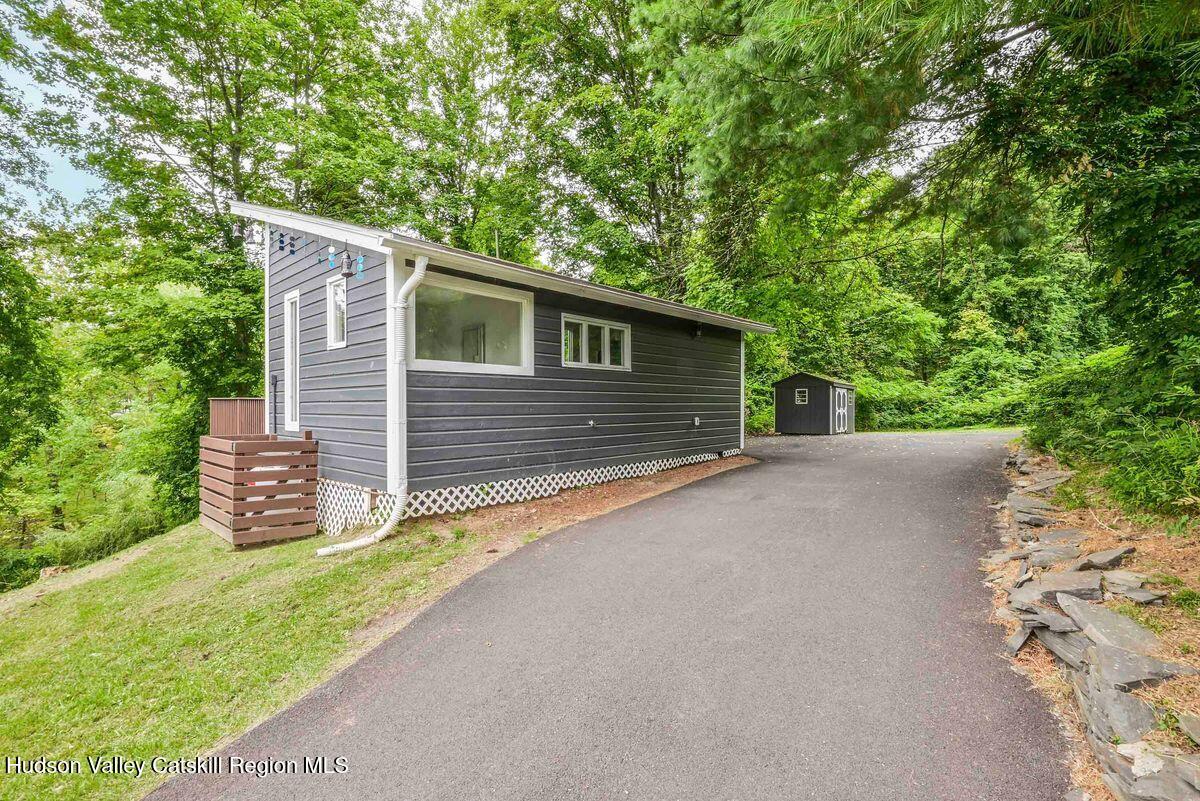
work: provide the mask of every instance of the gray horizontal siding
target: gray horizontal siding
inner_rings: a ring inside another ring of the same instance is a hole
[[[705,326],[697,339],[695,323],[537,289],[534,309],[535,373],[532,377],[409,371],[408,472],[412,489],[428,489],[726,450],[738,446],[740,438],[740,338],[736,331]],[[367,254],[365,281],[348,280],[348,347],[326,349],[325,282],[333,273],[319,260],[331,242],[286,229],[282,233],[298,237],[296,255],[276,250],[278,230],[272,230],[269,319],[269,371],[283,377],[283,297],[295,288],[301,291],[300,425],[321,440],[320,475],[376,489],[386,488],[386,261],[381,254]],[[631,324],[632,371],[609,371],[562,367],[560,351],[560,315],[565,311]],[[283,391],[272,402],[277,432],[283,435]],[[694,416],[702,418],[698,429],[691,423]]]
[[[499,480],[720,451],[738,447],[740,440],[740,337],[736,331],[705,326],[697,339],[693,322],[536,289],[534,320],[535,375],[529,377],[410,371],[408,378],[408,470],[411,489],[422,489]],[[563,311],[631,324],[631,371],[566,368],[561,365],[560,322]],[[698,429],[691,422],[696,415],[702,419]]]
[[[287,236],[296,236],[296,254],[278,250],[279,229],[272,229],[270,247],[269,304],[269,372],[279,376],[279,395],[272,399],[276,434],[292,436],[283,430],[283,299],[292,290],[300,290],[300,429],[311,430],[320,442],[319,474],[323,477],[378,489],[386,489],[386,258],[381,254],[365,253],[364,279],[347,279],[347,346],[339,349],[326,349],[326,280],[337,272],[329,270],[323,260],[331,241],[300,232],[282,228],[287,249]],[[344,245],[332,242],[340,251]]]

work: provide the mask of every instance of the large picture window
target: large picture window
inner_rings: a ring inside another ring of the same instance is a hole
[[[415,290],[410,316],[410,337],[412,344],[412,368],[417,370],[517,374],[533,375],[533,299],[530,293],[439,275],[429,275]]]
[[[630,370],[631,331],[630,325],[569,314],[563,314],[562,319],[562,362],[564,366],[603,369]]]
[[[327,349],[344,347],[347,342],[347,292],[346,281],[344,277],[339,276],[328,280],[326,287],[326,307]]]

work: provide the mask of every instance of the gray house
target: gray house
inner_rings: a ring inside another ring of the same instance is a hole
[[[266,376],[265,431],[288,437],[311,431],[320,444],[318,516],[323,528],[332,532],[389,514],[399,502],[407,517],[551,495],[563,488],[640,474],[737,453],[743,445],[744,332],[772,332],[767,325],[527,267],[381,230],[235,201],[232,212],[261,222],[266,240]]]

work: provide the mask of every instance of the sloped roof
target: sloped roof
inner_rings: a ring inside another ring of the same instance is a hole
[[[810,371],[797,371],[791,375],[774,382],[772,386],[776,386],[798,376],[804,376],[824,381],[839,386],[854,389],[857,387],[852,383],[823,374]]]
[[[404,255],[425,255],[436,265],[522,285],[536,287],[733,329],[761,333],[772,333],[777,329],[767,324],[595,283],[423,240],[404,233],[357,225],[321,217],[238,201],[230,201],[230,213],[284,227],[303,230],[377,252],[395,251]]]

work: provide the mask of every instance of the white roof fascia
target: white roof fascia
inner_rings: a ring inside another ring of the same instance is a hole
[[[283,227],[305,231],[376,252],[387,253],[395,251],[402,256],[428,255],[433,265],[523,285],[535,287],[737,330],[772,334],[776,329],[772,326],[743,318],[709,311],[552,272],[540,270],[383,230],[240,201],[230,201],[231,213]]]
[[[238,201],[230,201],[230,211],[234,214],[263,221],[280,227],[300,230],[360,248],[380,253],[389,253],[391,248],[383,244],[383,240],[391,235],[387,231],[335,221],[324,218]]]

